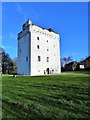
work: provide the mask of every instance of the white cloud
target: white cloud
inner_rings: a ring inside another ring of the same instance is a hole
[[[17,12],[20,14],[24,13],[23,12],[23,9],[20,4],[17,4],[16,7]]]
[[[39,18],[39,14],[35,13],[33,9],[29,10],[31,11],[27,10],[26,9],[28,8],[24,9],[18,2],[16,5],[16,11],[21,15],[22,15],[24,20],[26,21],[28,18],[29,17],[30,19],[30,17],[35,20],[37,20]]]
[[[2,41],[0,41],[0,46],[6,45],[3,47],[6,48],[8,46],[8,47],[13,47],[14,48],[17,44],[16,44],[16,41],[17,41],[17,35],[13,33],[9,33],[8,35],[6,35],[3,37]],[[15,44],[14,43],[15,43]],[[9,45],[9,46],[8,45]],[[12,48],[11,49],[12,49]]]

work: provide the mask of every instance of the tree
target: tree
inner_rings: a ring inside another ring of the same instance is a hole
[[[67,57],[67,61],[68,63],[73,61],[73,60],[72,56],[68,56],[70,57]]]
[[[13,59],[13,73],[16,74],[17,74],[17,57]]]
[[[0,47],[0,74],[2,74],[2,49]]]
[[[12,74],[13,72],[13,62],[11,58],[9,56],[2,47],[1,49],[0,47],[0,51],[1,61],[0,60],[2,68],[2,73],[4,74],[8,73],[6,74]]]
[[[69,57],[65,57],[61,58],[61,67],[63,67],[70,62],[74,61],[73,60],[73,59],[70,55]]]

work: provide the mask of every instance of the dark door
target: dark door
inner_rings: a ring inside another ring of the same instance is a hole
[[[47,74],[49,74],[49,68],[47,68]]]

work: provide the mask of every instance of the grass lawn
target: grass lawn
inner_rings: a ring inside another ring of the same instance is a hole
[[[89,85],[90,74],[61,74],[63,75],[58,75],[40,76],[36,76],[32,77],[28,76],[18,76],[15,78],[14,78],[10,76],[3,76],[2,79],[2,114],[3,118],[18,118],[16,119],[23,118],[30,118],[35,120],[39,119],[43,120],[44,119],[51,119],[56,120],[62,118],[88,118],[90,117],[89,112]]]

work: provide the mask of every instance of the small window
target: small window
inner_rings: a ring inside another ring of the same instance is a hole
[[[47,57],[47,62],[49,62],[49,57]]]
[[[41,57],[39,55],[38,57],[38,61],[41,61]]]
[[[26,61],[28,61],[28,57],[26,57]]]
[[[39,40],[39,37],[37,37],[37,40]]]
[[[47,41],[48,43],[48,40]]]
[[[21,54],[21,50],[20,48],[20,52]]]
[[[39,45],[37,45],[38,50],[39,49]]]
[[[46,50],[49,51],[49,49]]]

